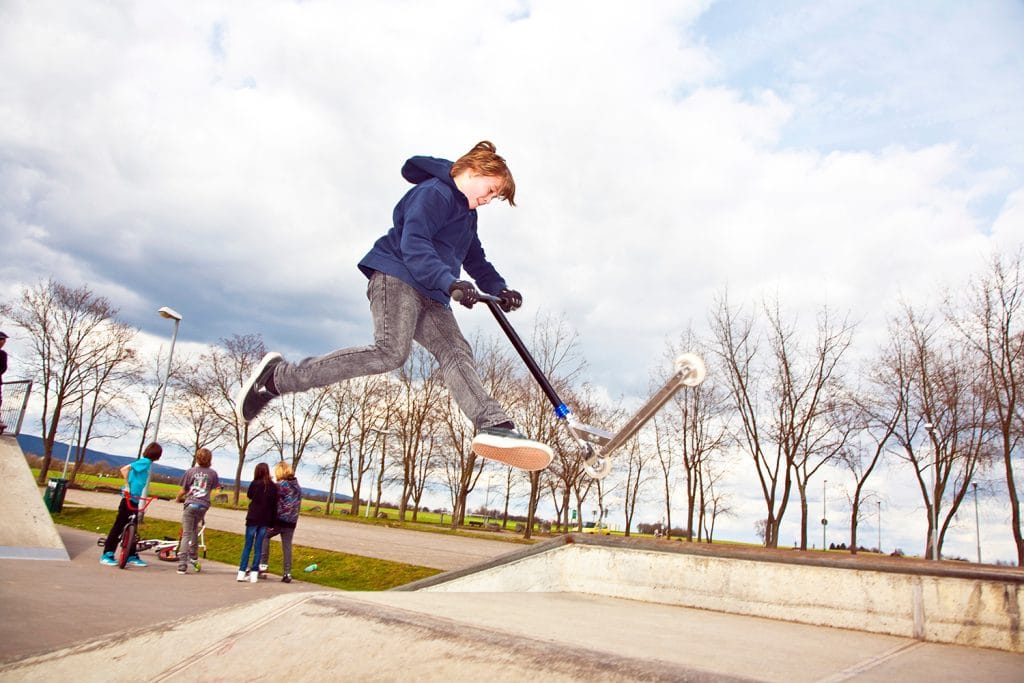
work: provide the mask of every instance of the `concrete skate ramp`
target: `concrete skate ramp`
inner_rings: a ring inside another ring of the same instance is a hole
[[[90,582],[103,592],[104,604],[116,605],[130,585],[142,610],[146,600],[174,600],[175,590],[217,590],[242,596],[245,602],[169,620],[164,618],[0,664],[0,681],[219,680],[252,680],[471,681],[720,681],[753,680],[778,682],[932,680],[1020,681],[1024,653],[932,642],[925,637],[884,634],[726,612],[738,603],[736,584],[747,584],[757,572],[767,573],[763,582],[754,581],[747,596],[753,605],[777,595],[780,616],[799,602],[824,614],[821,593],[847,590],[835,567],[802,559],[800,586],[775,585],[786,576],[776,572],[792,562],[758,560],[755,553],[730,557],[677,550],[686,543],[567,537],[393,591],[373,593],[326,591],[295,592],[303,583],[288,584],[288,593],[272,592],[283,584],[237,584],[233,567],[214,563],[199,575],[177,576],[171,567],[150,567],[143,573],[111,573],[118,580]],[[712,605],[716,590],[723,609],[699,609],[669,603],[687,591]],[[864,591],[836,614],[871,608],[872,594]],[[82,571],[100,571],[93,555],[75,557]],[[986,592],[977,582],[988,580],[963,574],[956,579]],[[167,585],[156,597],[152,585]],[[42,568],[63,567],[63,563],[44,563]],[[50,618],[48,628],[59,628],[59,621]],[[632,600],[614,593],[634,592]],[[963,629],[977,626],[965,618]]]
[[[1018,682],[1024,655],[925,642],[911,639],[575,593],[454,593],[420,592],[346,593],[335,591],[279,595],[241,605],[107,636],[0,666],[0,681],[44,681],[197,680],[249,680],[482,681],[489,683],[536,681],[773,681],[793,683],[817,681],[974,680]]]
[[[0,499],[0,559],[51,560],[69,560],[68,553],[47,509],[21,449],[14,436],[0,436],[0,481],[4,482],[4,489]]]
[[[1017,568],[860,555],[686,543],[664,540],[609,538],[575,534],[537,545],[467,570],[450,572],[413,583],[395,590],[450,592],[575,592],[885,634],[930,641],[1024,653],[1020,614],[1024,597],[1024,571]]]

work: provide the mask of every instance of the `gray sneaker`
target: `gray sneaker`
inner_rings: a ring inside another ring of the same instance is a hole
[[[241,422],[247,423],[256,417],[277,394],[270,391],[266,386],[277,364],[283,362],[283,358],[280,353],[272,352],[266,354],[256,366],[238,393],[235,406],[237,415]]]
[[[535,471],[545,469],[553,459],[553,453],[550,447],[545,444],[530,439],[513,428],[502,426],[492,426],[480,430],[472,441],[473,451],[479,456],[527,471]]]

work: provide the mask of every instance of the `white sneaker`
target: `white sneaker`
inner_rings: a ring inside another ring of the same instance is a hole
[[[553,459],[553,452],[548,445],[530,439],[516,430],[502,427],[488,427],[480,430],[472,441],[472,449],[479,456],[527,471],[537,471],[546,468]]]
[[[251,583],[255,583],[258,582],[259,576],[259,572],[257,571],[251,571],[249,574],[249,579]]]
[[[260,573],[264,573],[268,571],[269,566],[270,565],[261,563],[260,565],[259,563],[259,571]]]
[[[248,578],[248,573],[242,570],[239,570],[237,574],[237,579],[235,579],[239,582],[243,582],[247,580]]]

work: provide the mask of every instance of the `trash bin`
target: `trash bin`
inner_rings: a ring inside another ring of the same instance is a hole
[[[59,513],[62,511],[68,480],[61,478],[50,478],[44,496],[44,501],[48,510],[52,513]]]

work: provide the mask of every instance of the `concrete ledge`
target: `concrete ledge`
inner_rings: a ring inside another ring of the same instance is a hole
[[[898,559],[695,544],[571,535],[504,556],[482,566],[436,576],[401,588],[405,590],[472,592],[578,592],[886,634],[939,643],[947,643],[1024,653],[1021,635],[1021,590],[1024,574],[1020,569]]]

